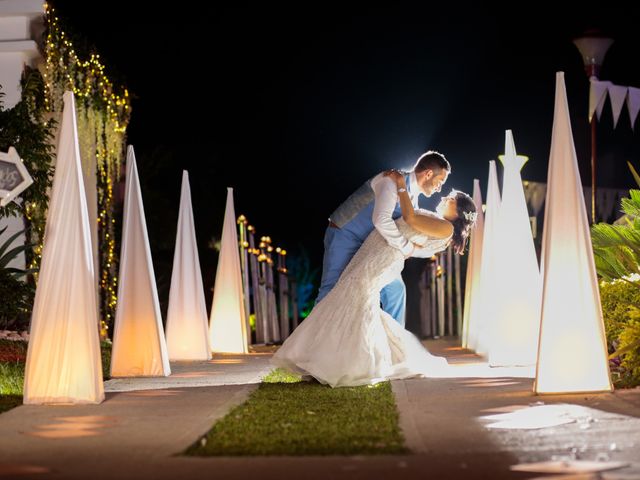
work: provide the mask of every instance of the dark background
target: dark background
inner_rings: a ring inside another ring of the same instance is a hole
[[[125,83],[134,97],[128,140],[136,149],[153,252],[160,283],[169,284],[182,168],[189,171],[197,234],[207,289],[213,281],[217,253],[207,245],[221,233],[227,186],[234,187],[236,214],[244,213],[260,235],[268,235],[295,255],[306,251],[314,268],[321,265],[323,235],[329,213],[365,180],[386,167],[410,167],[423,150],[434,149],[444,152],[454,168],[444,191],[452,187],[470,192],[474,177],[486,188],[488,163],[504,149],[504,129],[512,128],[518,152],[531,158],[521,173],[525,179],[545,182],[552,121],[556,70],[564,70],[582,181],[590,184],[590,130],[587,122],[588,84],[581,57],[570,39],[597,26],[616,40],[606,57],[600,79],[640,87],[639,9],[604,6],[557,7],[520,3],[517,9],[466,8],[463,4],[426,2],[383,8],[306,3],[287,8],[273,3],[238,7],[214,4],[113,1],[101,3],[57,0],[53,3],[63,20],[95,45],[112,78]],[[599,186],[633,187],[626,160],[640,164],[640,141],[630,127],[626,107],[614,132],[608,100],[602,121],[598,124]]]

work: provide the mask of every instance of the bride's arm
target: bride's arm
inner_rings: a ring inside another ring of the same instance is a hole
[[[416,214],[407,191],[398,192],[403,217],[408,225],[415,230],[432,238],[447,238],[453,233],[453,225],[448,221],[441,218],[418,214]]]
[[[408,193],[406,189],[406,184],[404,176],[394,171],[387,174],[394,179],[398,188],[398,195],[403,217],[407,224],[415,230],[432,238],[447,238],[453,233],[453,225],[448,221],[440,218],[424,215],[416,214],[412,204]]]

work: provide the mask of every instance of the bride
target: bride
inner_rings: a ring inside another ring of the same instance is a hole
[[[302,375],[311,375],[319,381],[332,387],[372,384],[388,379],[405,378],[416,376],[438,376],[447,366],[446,359],[431,355],[414,335],[406,330],[380,308],[380,290],[403,269],[405,259],[401,251],[389,245],[375,228],[352,259],[331,291],[323,298],[274,355],[271,361],[274,366]],[[447,197],[443,197],[436,210],[438,215],[423,209],[414,210],[406,189],[405,176],[393,171],[388,173],[396,182],[403,216],[396,221],[399,230],[405,237],[419,246],[436,252],[443,251],[450,243],[457,254],[462,254],[467,238],[474,223],[476,207],[472,199],[465,193],[453,190]]]

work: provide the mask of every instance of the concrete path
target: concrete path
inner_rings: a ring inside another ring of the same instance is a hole
[[[243,402],[272,368],[268,362],[271,354],[253,354],[249,355],[217,355],[209,362],[171,362],[172,373],[171,377],[114,379],[105,382],[106,400],[99,405],[57,406],[22,406],[0,415],[0,478],[29,478],[31,470],[39,478],[126,478],[130,467],[137,478],[146,478],[165,461],[169,461],[209,430],[215,421],[225,415],[230,408]]]
[[[35,479],[277,479],[432,479],[515,479],[538,478],[537,474],[513,472],[508,469],[519,462],[569,458],[624,460],[631,463],[630,467],[597,477],[577,477],[573,478],[640,479],[640,428],[640,390],[593,396],[536,397],[531,394],[531,372],[524,369],[489,369],[474,356],[455,347],[453,343],[441,340],[426,342],[430,351],[445,356],[459,368],[453,378],[417,379],[392,382],[401,416],[401,425],[413,454],[396,456],[316,457],[220,457],[198,458],[179,456],[180,452],[195,441],[232,407],[243,402],[269,368],[269,353],[217,356],[210,362],[172,363],[172,377],[149,379],[117,379],[106,382],[107,398],[100,406],[22,406],[0,415],[0,478]],[[549,421],[549,415],[541,415],[535,410],[548,405],[560,405],[560,417],[572,423],[536,430],[508,430],[488,428],[490,422],[479,417],[533,406],[533,422]]]
[[[229,355],[217,354],[211,361],[197,361],[171,362],[171,375],[167,377],[127,378],[115,378],[105,382],[105,392],[122,392],[138,390],[154,390],[168,388],[222,386],[223,385],[235,385],[258,384],[261,380],[272,368],[269,364],[270,352],[261,352],[248,355]]]
[[[640,479],[640,389],[618,391],[612,394],[535,396],[533,392],[533,371],[525,368],[490,368],[478,357],[457,347],[454,341],[439,340],[426,343],[432,353],[445,357],[460,370],[451,378],[401,380],[392,383],[401,417],[401,424],[408,446],[419,456],[439,458],[438,463],[447,463],[437,478],[518,478],[516,473],[508,471],[511,465],[552,460],[601,460],[629,462],[631,467],[608,472],[601,477],[579,477],[585,478]],[[492,428],[500,420],[503,427],[538,427],[563,421],[568,423],[544,428]],[[502,415],[494,420],[481,418],[492,415]],[[528,474],[527,479],[537,476]]]

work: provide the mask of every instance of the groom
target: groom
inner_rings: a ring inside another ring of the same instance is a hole
[[[401,216],[396,183],[390,178],[381,173],[367,181],[331,214],[324,240],[324,254],[322,278],[319,292],[316,302],[321,300],[337,282],[341,274],[364,241],[375,227],[390,245],[401,251],[405,257],[431,257],[432,252],[418,249],[416,245],[405,238],[398,229],[394,220]],[[435,192],[439,193],[451,170],[450,164],[442,154],[434,151],[429,151],[420,156],[411,172],[406,173],[407,190],[412,200],[413,206],[417,209],[419,193],[429,197]],[[405,317],[405,285],[399,276],[383,288],[380,295],[383,309],[404,327]]]

